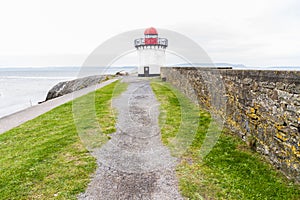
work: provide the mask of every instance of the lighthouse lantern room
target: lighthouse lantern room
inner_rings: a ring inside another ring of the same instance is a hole
[[[138,76],[144,77],[153,76],[159,76],[160,74],[160,67],[164,65],[165,63],[165,52],[166,48],[168,45],[168,40],[165,38],[160,38],[159,39],[158,34],[156,29],[152,27],[148,28],[144,31],[144,38],[139,38],[134,40],[134,44],[136,49],[137,49],[139,62],[138,72]]]

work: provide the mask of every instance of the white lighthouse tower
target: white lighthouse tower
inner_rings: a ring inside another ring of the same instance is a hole
[[[168,45],[168,40],[165,38],[160,38],[159,39],[158,34],[156,29],[152,27],[148,28],[144,31],[144,38],[135,39],[134,44],[137,50],[138,54],[139,63],[138,72],[138,76],[144,77],[155,76],[159,76],[160,74],[160,67],[164,66],[165,64],[165,52],[166,48]]]

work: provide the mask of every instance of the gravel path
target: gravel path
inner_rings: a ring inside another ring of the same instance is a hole
[[[98,168],[95,175],[86,192],[80,195],[78,199],[85,200],[91,200],[102,199],[106,200],[121,199],[146,199],[169,200],[183,199],[178,191],[177,182],[174,168],[176,164],[175,158],[171,157],[170,153],[167,148],[162,145],[160,137],[160,130],[158,125],[159,105],[147,80],[132,77],[128,77],[123,80],[129,83],[128,89],[119,97],[113,100],[113,106],[118,110],[117,132],[111,135],[111,140],[99,149],[92,153],[97,158],[98,164]]]

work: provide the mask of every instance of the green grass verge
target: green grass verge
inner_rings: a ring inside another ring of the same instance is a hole
[[[168,84],[158,81],[153,81],[151,85],[156,96],[161,105],[161,112],[160,119],[162,138],[163,143],[169,147],[174,155],[178,157],[180,161],[176,170],[179,181],[179,185],[182,195],[190,199],[273,199],[300,199],[300,186],[288,180],[281,173],[277,171],[257,153],[253,152],[249,147],[236,136],[230,134],[229,130],[223,130],[218,141],[210,153],[203,159],[199,159],[199,151],[206,135],[209,124],[211,120],[209,113],[199,109],[179,92]],[[178,132],[182,126],[181,122],[185,113],[182,113],[183,107],[190,107],[191,110],[198,110],[198,113],[192,112],[189,113],[191,119],[198,118],[197,123],[198,127],[195,135],[190,134],[185,137],[191,137],[193,140],[183,153],[177,154],[173,152],[174,147],[183,136],[177,137]]]
[[[25,123],[20,126],[0,135],[0,199],[75,199],[78,194],[84,191],[90,180],[90,176],[96,170],[96,161],[86,149],[79,137],[75,126],[73,117],[72,104],[78,102],[83,102],[87,99],[95,98],[96,102],[95,106],[96,110],[96,114],[104,133],[112,133],[115,129],[115,119],[110,104],[114,90],[114,95],[118,95],[126,88],[126,84],[119,84],[118,81],[91,93],[77,99],[73,102],[66,103],[32,120]],[[97,127],[89,127],[88,130]],[[84,115],[84,108],[82,112]]]

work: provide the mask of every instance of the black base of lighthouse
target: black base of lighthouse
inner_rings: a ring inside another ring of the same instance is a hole
[[[138,74],[138,77],[149,77],[160,76],[160,74],[146,74],[148,75],[142,74]]]

